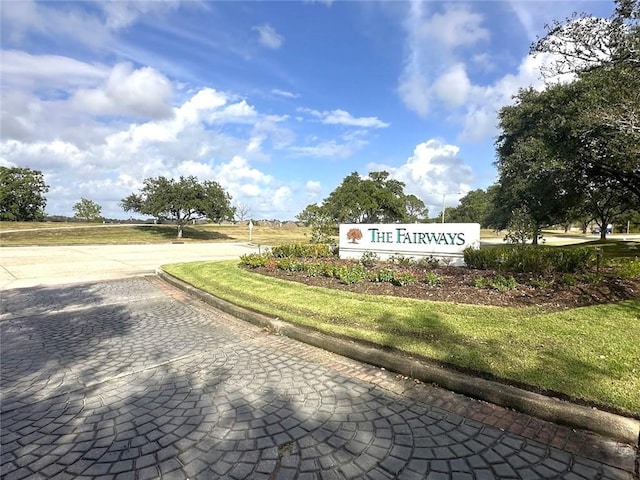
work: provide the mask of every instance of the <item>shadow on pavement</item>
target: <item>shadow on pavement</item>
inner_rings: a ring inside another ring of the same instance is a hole
[[[606,478],[606,467],[404,397],[261,343],[264,332],[256,328],[229,325],[212,310],[205,310],[165,296],[147,278],[45,289],[10,291],[2,326],[2,476],[64,478],[128,475],[135,478],[270,479],[424,478],[428,475],[467,478],[557,478],[573,470],[583,478]]]

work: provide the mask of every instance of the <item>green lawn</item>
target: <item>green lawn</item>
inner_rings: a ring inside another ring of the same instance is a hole
[[[547,313],[531,308],[511,308],[462,305],[392,297],[355,294],[303,285],[263,276],[241,269],[236,261],[166,265],[163,269],[199,288],[238,305],[333,335],[351,337],[453,365],[464,369],[487,373],[510,382],[528,385],[535,389],[561,393],[585,402],[640,417],[640,300]]]
[[[164,243],[173,241],[190,242],[216,241],[235,242],[249,242],[249,233],[247,225],[226,225],[210,224],[185,226],[183,239],[176,239],[177,227],[173,225],[121,225],[78,223],[0,222],[0,245],[9,246],[104,244],[121,244]],[[285,226],[284,227],[255,225],[252,234],[253,243],[270,246],[283,243],[308,242],[310,237],[310,228]],[[10,232],[8,230],[31,230]]]

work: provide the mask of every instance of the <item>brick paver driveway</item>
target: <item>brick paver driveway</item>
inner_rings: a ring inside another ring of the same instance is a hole
[[[355,478],[384,479],[417,479],[562,478],[567,479],[632,478],[631,473],[588,458],[609,445],[612,449],[612,464],[619,446],[434,388],[291,341],[244,323],[186,297],[151,276],[112,281],[8,290],[2,293],[1,338],[2,440],[1,475],[6,480],[21,478],[117,478],[332,479]]]

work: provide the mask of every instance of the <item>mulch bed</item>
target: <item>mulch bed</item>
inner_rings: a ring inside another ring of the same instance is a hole
[[[265,275],[314,286],[374,295],[383,295],[468,304],[520,307],[529,306],[537,306],[547,310],[561,310],[583,306],[616,302],[640,297],[640,278],[626,279],[617,278],[608,271],[603,271],[600,280],[594,283],[592,275],[574,275],[575,284],[569,285],[563,281],[561,275],[541,278],[550,285],[540,286],[541,277],[533,277],[527,274],[512,274],[487,270],[478,270],[462,267],[438,267],[431,270],[441,278],[441,285],[431,286],[421,281],[411,285],[397,286],[390,283],[382,283],[366,281],[348,285],[341,283],[338,279],[321,276],[310,277],[302,272],[289,272],[275,268],[261,267],[250,270]],[[499,291],[491,287],[478,287],[473,285],[478,277],[493,278],[497,275],[508,277],[514,277],[517,282],[516,288],[504,291]],[[418,279],[424,279],[426,270],[415,267],[402,269],[410,272]]]

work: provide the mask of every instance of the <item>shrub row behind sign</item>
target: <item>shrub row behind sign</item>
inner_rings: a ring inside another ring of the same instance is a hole
[[[468,248],[463,251],[465,264],[471,268],[487,270],[498,270],[519,273],[547,274],[556,273],[581,273],[587,271],[595,264],[596,254],[593,249],[585,247],[574,247],[567,249],[561,248],[526,246],[499,246],[479,249]]]

